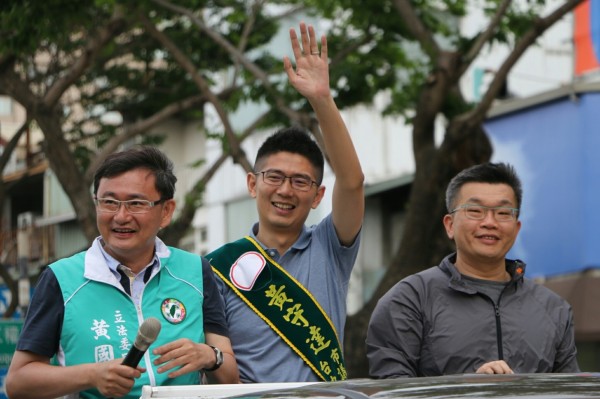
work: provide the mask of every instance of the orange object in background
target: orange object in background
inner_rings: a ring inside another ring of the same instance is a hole
[[[600,0],[586,0],[574,10],[574,29],[573,34],[575,57],[574,74],[577,76],[600,69]]]

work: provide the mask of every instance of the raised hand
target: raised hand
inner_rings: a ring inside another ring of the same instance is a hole
[[[330,94],[328,61],[327,42],[325,36],[321,36],[321,48],[319,52],[319,45],[312,25],[307,26],[303,21],[300,25],[300,43],[298,40],[297,34],[294,28],[290,28],[290,37],[292,48],[296,63],[296,69],[294,69],[288,56],[284,57],[284,68],[288,76],[290,82],[298,92],[310,100],[323,97],[328,97]]]

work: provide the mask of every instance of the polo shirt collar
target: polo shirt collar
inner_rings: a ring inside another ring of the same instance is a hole
[[[107,268],[108,268],[113,276],[119,276],[117,269],[120,263],[105,251],[103,247],[104,242],[101,236],[98,236],[93,242],[91,246],[86,253],[85,260],[85,269],[84,276],[93,280],[102,281],[107,281],[108,279]],[[155,252],[154,257],[149,266],[146,266],[159,270],[161,263],[159,258],[167,258],[170,254],[169,248],[157,236],[155,239]],[[102,265],[108,266],[106,268],[98,266]]]
[[[289,249],[301,250],[305,249],[309,246],[311,239],[312,235],[310,230],[303,224],[302,230],[298,238],[292,245]],[[257,236],[259,229],[259,224],[257,221],[253,226],[250,232],[250,236],[260,244],[263,249],[270,250],[263,243],[258,240]]]

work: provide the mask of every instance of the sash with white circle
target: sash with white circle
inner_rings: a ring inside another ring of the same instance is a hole
[[[230,270],[230,280],[234,286],[241,290],[250,291],[253,287],[258,277],[266,265],[266,260],[260,253],[251,251],[243,254],[236,260]]]

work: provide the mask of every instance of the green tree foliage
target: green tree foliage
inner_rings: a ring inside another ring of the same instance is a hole
[[[165,235],[166,240],[174,243],[184,234],[191,221],[206,182],[228,155],[247,170],[249,165],[238,143],[257,128],[289,121],[290,114],[300,123],[314,123],[309,116],[300,114],[286,106],[291,93],[283,78],[282,62],[269,53],[266,46],[279,29],[279,14],[266,11],[262,1],[180,1],[172,4],[165,1],[84,0],[10,1],[0,3],[0,94],[9,95],[26,108],[29,118],[37,123],[44,135],[44,152],[73,205],[88,240],[96,236],[95,214],[89,190],[93,172],[105,156],[130,140],[147,143],[161,141],[147,132],[169,118],[184,120],[202,120],[205,103],[212,103],[221,119],[222,130],[206,133],[223,140],[224,156],[211,166],[189,194],[180,218]],[[234,132],[228,114],[247,101],[277,104],[267,118],[259,115],[248,131]],[[107,115],[118,115],[118,120],[107,118]],[[231,71],[224,80],[224,71]]]

